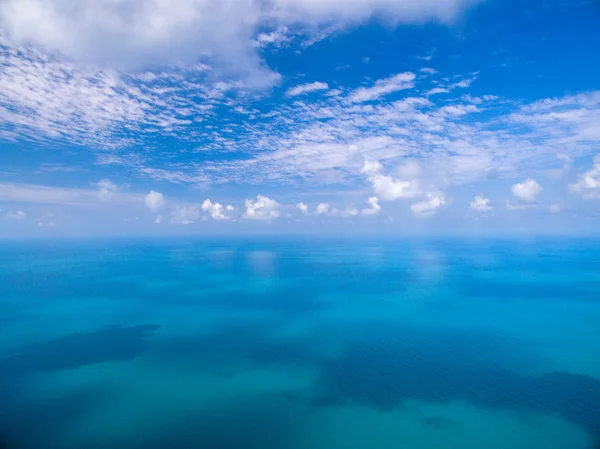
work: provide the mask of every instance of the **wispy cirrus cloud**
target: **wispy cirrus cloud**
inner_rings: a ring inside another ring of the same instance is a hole
[[[286,92],[286,96],[291,97],[302,95],[307,93],[325,90],[329,88],[328,84],[323,82],[313,82],[311,83],[307,83],[299,85],[289,88]]]
[[[97,183],[95,188],[85,189],[68,188],[30,184],[0,183],[0,200],[7,202],[23,203],[46,204],[68,206],[105,207],[112,205],[143,204],[144,199],[144,195],[127,192],[120,192],[117,186],[109,180],[104,180]]]
[[[371,101],[392,93],[413,88],[416,75],[411,72],[406,72],[404,73],[400,73],[385,79],[377,80],[372,87],[362,87],[355,90],[349,97],[349,101],[356,103]]]

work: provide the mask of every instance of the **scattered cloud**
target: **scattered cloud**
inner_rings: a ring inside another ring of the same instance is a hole
[[[278,218],[280,215],[279,209],[280,205],[274,200],[262,195],[257,195],[256,202],[249,199],[245,201],[246,211],[243,218],[257,220],[272,220]]]
[[[379,162],[366,160],[364,164],[362,171],[372,185],[374,191],[384,200],[393,200],[405,198],[413,198],[419,196],[421,193],[417,180],[396,180],[391,176],[382,174],[383,167]]]
[[[235,209],[230,205],[224,206],[219,203],[212,203],[210,199],[207,199],[202,203],[201,208],[202,210],[208,212],[214,220],[228,220],[232,218],[229,214]]]
[[[15,211],[9,212],[5,215],[7,219],[12,220],[22,221],[26,218],[27,214],[23,211],[22,210],[19,210]]]
[[[308,205],[302,202],[296,204],[297,209],[299,209],[304,215],[308,215]]]
[[[581,195],[584,199],[600,199],[600,154],[594,158],[593,167],[581,175],[580,176],[576,183],[569,185],[570,192]]]
[[[166,205],[166,201],[162,193],[151,190],[144,198],[145,205],[153,212],[157,212],[162,209]]]
[[[317,91],[326,90],[329,88],[328,84],[323,82],[315,82],[311,83],[308,83],[296,86],[291,88],[286,91],[286,96],[290,97],[302,95],[308,93]]]
[[[56,226],[56,224],[53,218],[53,214],[46,214],[46,217],[44,218],[37,219],[36,223],[37,227],[44,228],[52,228]]]
[[[491,206],[491,201],[487,198],[486,198],[482,195],[477,195],[470,204],[470,209],[479,212],[488,212],[492,210],[493,210],[493,206]]]
[[[109,201],[113,197],[115,193],[119,191],[119,187],[111,181],[107,179],[102,180],[95,184],[98,189],[97,193],[98,197],[101,201]]]
[[[523,201],[528,202],[535,202],[537,196],[542,192],[542,187],[533,179],[530,178],[521,183],[514,184],[511,189],[514,196]]]
[[[369,203],[370,207],[361,210],[361,214],[364,215],[374,215],[378,214],[381,210],[381,206],[379,204],[379,199],[376,197],[370,197],[367,202]]]
[[[349,206],[341,212],[341,215],[344,217],[351,217],[356,216],[360,214],[360,212],[357,208],[353,206]]]
[[[275,30],[268,32],[262,32],[257,35],[253,42],[253,46],[261,48],[271,46],[275,48],[280,48],[291,42],[294,38],[290,32],[287,26],[281,26]]]
[[[356,89],[349,97],[349,101],[357,103],[372,101],[389,94],[403,90],[414,88],[416,75],[411,72],[403,72],[385,79],[378,80],[372,87],[366,88],[364,87]]]
[[[184,204],[184,205],[175,206],[175,208],[171,212],[171,223],[181,225],[188,225],[192,224],[198,220],[200,216],[200,212],[198,207],[193,205]]]
[[[524,203],[514,204],[512,203],[508,200],[506,200],[505,205],[506,205],[506,209],[510,211],[519,211],[532,210],[537,209],[538,204],[530,204]]]
[[[318,215],[324,215],[328,214],[331,210],[331,205],[327,203],[322,203],[318,204],[315,210],[315,213]]]
[[[447,203],[446,199],[444,194],[440,192],[434,193],[428,193],[425,200],[416,203],[411,206],[411,210],[415,216],[425,217],[433,215],[437,213],[439,209]]]

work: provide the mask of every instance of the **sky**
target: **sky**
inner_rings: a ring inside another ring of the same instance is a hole
[[[590,0],[3,0],[0,4],[0,237],[90,236],[99,235],[290,234],[441,235],[542,234],[585,235],[599,233],[600,212],[600,1]]]

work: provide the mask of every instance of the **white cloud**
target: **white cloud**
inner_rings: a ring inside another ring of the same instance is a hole
[[[289,30],[287,26],[281,26],[275,30],[268,32],[263,32],[258,34],[253,42],[253,46],[261,48],[271,46],[278,48],[283,46],[293,40],[293,36],[291,35]]]
[[[571,193],[575,193],[580,195],[586,199],[600,199],[600,154],[594,158],[594,163],[592,168],[581,175],[576,183],[569,185],[569,189]]]
[[[417,180],[408,180],[404,181],[396,180],[390,176],[379,173],[383,168],[379,162],[366,160],[363,166],[362,172],[367,175],[367,179],[370,181],[375,192],[384,200],[393,200],[405,198],[413,198],[421,194]]]
[[[256,202],[249,199],[245,202],[246,212],[243,217],[247,219],[264,220],[270,220],[278,218],[280,216],[279,205],[276,201],[265,196],[257,195]]]
[[[427,91],[427,92],[424,94],[428,96],[433,95],[445,93],[450,93],[450,90],[446,88],[436,87]]]
[[[70,59],[121,68],[196,61],[200,57],[210,54],[219,68],[243,76],[255,83],[272,81],[273,77],[257,52],[261,45],[285,41],[289,26],[294,29],[310,43],[321,39],[331,32],[379,17],[387,23],[422,23],[431,20],[449,22],[477,0],[357,0],[351,4],[338,0],[274,0],[267,2],[260,0],[81,0],[74,5],[71,0],[5,0],[0,3],[0,28],[15,41],[64,54]],[[268,25],[274,31],[263,31]]]
[[[350,206],[341,212],[341,215],[344,217],[352,217],[360,214],[360,212],[357,208],[353,206]]]
[[[233,207],[229,205],[225,206],[219,203],[212,203],[210,199],[206,199],[201,206],[202,210],[208,212],[214,220],[228,220],[232,218],[227,212],[233,211]]]
[[[522,204],[524,203],[516,204],[512,204],[509,200],[505,200],[507,201],[505,202],[507,210],[512,211],[519,211],[532,210],[537,208],[537,204]]]
[[[392,76],[388,78],[379,80],[370,88],[358,88],[349,96],[349,101],[354,102],[365,102],[375,100],[385,95],[414,87],[414,83],[416,76],[413,72],[405,72]]]
[[[144,200],[145,204],[151,211],[156,212],[160,210],[165,206],[166,202],[162,193],[152,190],[145,196]]]
[[[491,201],[483,196],[484,195],[477,195],[470,204],[470,209],[479,212],[488,212],[492,210],[493,210],[493,206],[491,206]]]
[[[20,202],[42,204],[51,204],[69,206],[94,207],[107,207],[110,205],[129,205],[143,204],[144,196],[140,194],[132,193],[126,193],[115,190],[114,184],[109,181],[95,184],[100,188],[92,189],[79,189],[58,187],[30,184],[22,184],[0,183],[0,200],[15,202]],[[107,201],[98,202],[100,196],[111,200]]]
[[[308,205],[302,202],[299,203],[295,205],[303,214],[308,215]]]
[[[159,215],[159,217],[158,215],[154,221],[155,224],[161,224],[163,220],[163,215]]]
[[[459,104],[457,105],[451,105],[443,107],[440,110],[441,113],[447,114],[453,116],[460,117],[467,114],[474,112],[478,112],[479,111],[478,107],[472,104],[466,105]]]
[[[307,93],[323,90],[327,90],[329,87],[327,83],[321,82],[314,82],[312,83],[308,83],[296,86],[291,88],[286,91],[286,96],[290,97],[295,96],[301,95]]]
[[[376,197],[370,197],[367,202],[369,203],[370,207],[361,210],[361,214],[364,215],[375,215],[379,213],[381,209],[381,207],[379,204],[379,199]]]
[[[322,203],[318,204],[315,210],[315,213],[318,215],[325,215],[329,213],[331,209],[331,205],[327,203]]]
[[[10,220],[14,220],[21,221],[25,219],[27,215],[24,211],[20,210],[16,210],[18,211],[9,212],[6,214],[6,218]]]
[[[444,194],[440,192],[435,193],[428,193],[426,196],[426,200],[411,205],[411,210],[415,216],[429,216],[434,214],[438,212],[441,207],[446,204],[446,199]]]
[[[97,190],[69,189],[38,185],[26,184],[16,184],[0,183],[0,199],[8,201],[34,203],[60,204],[63,205],[86,205],[97,200]]]
[[[109,201],[113,197],[114,193],[118,192],[119,190],[118,186],[108,179],[104,179],[95,184],[98,188],[98,198],[102,201]]]
[[[171,223],[175,224],[184,225],[189,225],[193,223],[199,219],[200,213],[198,207],[191,205],[183,204],[185,205],[177,206],[171,211]]]
[[[523,201],[530,202],[535,202],[536,198],[542,191],[542,187],[533,179],[530,178],[521,183],[518,183],[512,186],[512,192],[514,196]]]

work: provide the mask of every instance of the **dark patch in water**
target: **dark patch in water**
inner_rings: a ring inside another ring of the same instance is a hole
[[[434,416],[429,416],[422,419],[423,424],[437,430],[445,429],[449,427],[453,427],[459,424],[458,422],[448,418],[442,415],[432,415]]]
[[[270,320],[259,320],[255,322],[232,323],[207,334],[178,340],[160,341],[153,345],[152,356],[156,356],[159,363],[166,363],[176,366],[192,366],[197,369],[207,372],[215,372],[221,375],[236,374],[243,367],[261,365],[314,366],[320,359],[316,348],[319,343],[318,336],[283,337],[276,334],[278,327]]]
[[[154,325],[142,325],[130,327],[112,326],[88,333],[73,333],[56,339],[27,346],[17,349],[15,354],[0,361],[0,371],[5,374],[16,374],[36,372],[68,370],[90,365],[107,362],[132,360],[142,354],[147,346],[147,341],[160,326]]]
[[[466,401],[475,405],[492,409],[526,409],[547,414],[557,414],[569,421],[583,427],[595,435],[600,436],[600,380],[587,376],[564,372],[556,372],[539,376],[527,376],[510,370],[510,364],[503,363],[501,356],[495,361],[487,356],[497,357],[505,348],[478,339],[475,334],[470,337],[446,335],[437,335],[438,341],[430,340],[426,343],[405,329],[396,329],[394,333],[388,328],[386,332],[373,330],[374,336],[350,346],[342,357],[335,361],[323,364],[321,378],[315,385],[318,405],[340,405],[350,402],[362,403],[383,410],[390,410],[407,400],[412,399],[434,402]]]
[[[291,405],[275,395],[259,395],[254,397],[240,398],[232,401],[226,400],[215,403],[212,407],[205,404],[197,411],[186,415],[177,420],[166,420],[151,427],[147,427],[146,431],[129,440],[123,440],[116,435],[112,438],[104,434],[100,441],[85,441],[85,446],[69,447],[60,449],[79,449],[83,447],[87,449],[104,449],[108,448],[131,449],[280,449],[297,445],[292,443],[302,436],[302,409]]]
[[[61,441],[65,432],[69,431],[75,422],[87,413],[91,412],[106,401],[110,396],[111,391],[105,388],[85,387],[61,394],[42,397],[37,397],[33,400],[22,397],[20,392],[6,386],[0,386],[0,437],[0,449],[63,449],[65,445]]]

